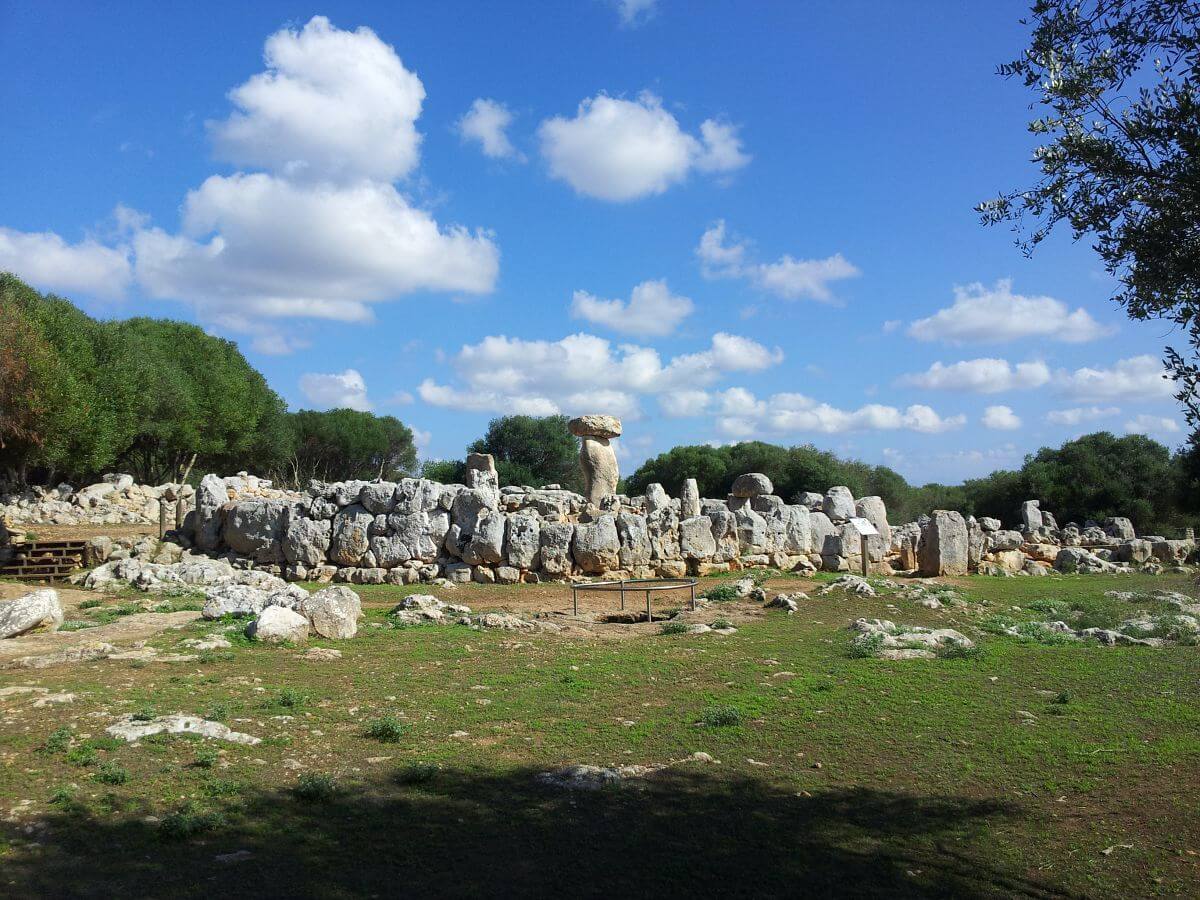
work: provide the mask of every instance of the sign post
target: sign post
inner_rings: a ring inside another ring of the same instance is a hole
[[[869,569],[869,537],[880,534],[874,525],[867,519],[859,517],[854,517],[848,520],[860,536],[861,565],[862,575],[866,579]]]

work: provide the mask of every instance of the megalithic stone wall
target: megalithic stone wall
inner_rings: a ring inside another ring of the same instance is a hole
[[[1102,526],[1050,528],[1041,510],[1041,526],[1006,532],[997,520],[966,518],[954,511],[939,511],[919,522],[890,525],[882,498],[854,498],[845,486],[800,496],[794,504],[774,494],[770,480],[757,472],[740,477],[725,499],[701,498],[693,483],[685,485],[681,498],[671,499],[660,485],[651,485],[642,497],[610,496],[600,508],[578,494],[556,488],[499,487],[494,467],[477,459],[464,484],[443,484],[427,480],[314,482],[303,492],[277,491],[258,479],[206,475],[180,541],[217,554],[230,554],[290,579],[402,584],[436,579],[504,583],[589,576],[616,578],[679,577],[768,565],[786,571],[861,571],[862,542],[850,518],[866,518],[881,533],[867,541],[868,567],[878,573],[917,569],[925,575],[1044,573],[1052,563],[1076,571],[1113,571],[1122,567],[1179,564],[1194,551],[1194,542],[1136,538],[1129,520],[1115,518]]]

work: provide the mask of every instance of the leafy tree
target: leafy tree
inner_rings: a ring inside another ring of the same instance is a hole
[[[421,467],[421,477],[427,479],[445,484],[462,484],[465,480],[465,462],[454,460],[426,460]]]
[[[727,473],[729,462],[725,449],[703,445],[677,446],[662,454],[647,460],[631,475],[625,479],[625,491],[629,494],[643,494],[650,483],[661,483],[671,496],[679,496],[684,480],[690,477],[697,480],[701,496],[720,497],[728,490]]]
[[[294,447],[289,464],[291,481],[296,484],[303,484],[314,478],[327,481],[350,479],[374,479],[395,480],[416,472],[416,453],[411,430],[396,418],[347,409],[335,409],[327,411],[301,411],[289,417],[293,433]]]
[[[1157,529],[1172,517],[1178,472],[1166,447],[1142,435],[1130,435],[1119,438],[1107,432],[1098,432],[1066,443],[1057,449],[1044,448],[1026,460],[1021,473],[1027,482],[1031,496],[1041,498],[1043,507],[1054,513],[1059,522],[1074,521],[1081,524],[1088,518],[1099,521],[1108,516],[1128,516],[1142,533]]]
[[[525,485],[538,486],[549,483],[558,483],[577,490],[582,490],[582,476],[578,459],[579,441],[568,431],[566,415],[539,417],[522,415],[498,417],[491,421],[484,436],[469,445],[468,452],[488,453],[494,456],[501,485]]]
[[[48,481],[61,474],[73,475],[98,473],[111,465],[127,442],[132,389],[122,364],[133,355],[131,348],[65,299],[40,294],[11,275],[0,274],[0,303],[9,318],[18,321],[20,336],[30,339],[30,356],[24,360],[32,394],[21,400],[19,416],[30,431],[28,438],[5,454],[6,466],[20,476],[27,476],[30,467],[39,468]],[[24,355],[23,347],[15,344],[15,354]],[[5,343],[19,339],[8,335]]]
[[[291,435],[284,420],[286,408],[281,398],[270,389],[262,375],[251,367],[234,343],[212,336],[199,327],[178,321],[137,318],[111,324],[111,329],[136,351],[127,364],[136,387],[132,418],[132,434],[121,460],[139,479],[155,483],[178,477],[194,453],[201,469],[275,471],[291,450]]]
[[[1168,347],[1165,352],[1195,436],[1200,420],[1200,173],[1200,5],[1196,0],[1036,0],[1032,8],[1033,32],[1029,49],[1018,59],[999,67],[1002,76],[1018,79],[1035,92],[1046,113],[1028,124],[1040,144],[1032,154],[1042,176],[1029,188],[1004,194],[978,206],[985,223],[1011,222],[1019,235],[1018,245],[1029,254],[1063,222],[1076,240],[1086,236],[1120,286],[1114,297],[1134,320],[1164,318],[1187,330],[1191,359]]]

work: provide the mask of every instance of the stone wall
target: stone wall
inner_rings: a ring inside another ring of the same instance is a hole
[[[11,526],[44,524],[72,525],[159,524],[160,504],[168,504],[169,521],[174,524],[174,506],[181,498],[190,509],[195,490],[187,484],[139,485],[129,474],[107,474],[100,482],[78,489],[65,483],[53,488],[31,487],[0,495],[0,519]]]
[[[475,455],[464,484],[442,484],[417,478],[391,482],[313,482],[305,492],[265,491],[253,478],[205,476],[197,492],[196,508],[177,539],[185,545],[216,555],[229,555],[292,580],[406,584],[444,577],[457,582],[507,583],[603,576],[609,578],[681,577],[767,565],[787,571],[861,571],[863,542],[851,519],[867,519],[879,533],[866,539],[869,572],[884,574],[907,570],[930,576],[969,574],[1045,574],[1053,567],[1063,571],[1113,571],[1183,564],[1194,552],[1194,542],[1137,537],[1127,519],[1059,528],[1050,514],[1026,503],[1021,530],[1004,529],[999,521],[942,510],[917,522],[891,525],[881,497],[854,498],[848,488],[835,485],[824,494],[806,493],[793,504],[774,494],[770,479],[756,472],[739,477],[725,499],[701,498],[692,480],[675,499],[655,483],[641,496],[606,496],[599,505],[557,486],[500,488],[490,457]]]

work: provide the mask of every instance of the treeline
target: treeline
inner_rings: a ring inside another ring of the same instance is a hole
[[[0,274],[0,472],[9,483],[71,481],[82,484],[108,471],[127,471],[146,484],[180,479],[186,471],[227,473],[245,470],[301,485],[309,478],[395,478],[417,469],[412,431],[396,418],[349,410],[287,412],[286,405],[232,343],[184,322],[144,318],[96,321],[63,298],[40,294],[10,274]]]
[[[1100,431],[1027,456],[1020,470],[1003,470],[956,485],[911,485],[894,469],[843,459],[810,445],[784,447],[755,441],[720,447],[701,445],[677,447],[645,462],[624,482],[628,493],[639,493],[651,482],[660,482],[675,497],[686,477],[696,477],[703,497],[725,497],[737,475],[755,470],[770,476],[778,494],[791,501],[804,491],[824,492],[830,485],[847,485],[856,496],[878,495],[884,499],[893,522],[909,521],[938,508],[997,518],[1009,525],[1016,524],[1021,501],[1037,498],[1062,524],[1122,515],[1132,519],[1140,533],[1175,532],[1196,522],[1200,508],[1200,467],[1194,447],[1174,454],[1167,447],[1143,435],[1116,436]]]
[[[568,418],[562,415],[541,417],[514,415],[496,418],[491,421],[485,434],[466,448],[469,453],[488,453],[494,457],[501,485],[539,486],[556,483],[565,488],[579,492],[584,488],[579,461],[579,441],[567,429]],[[465,478],[465,460],[432,460],[425,463],[422,469],[422,476],[445,483],[462,483]]]

